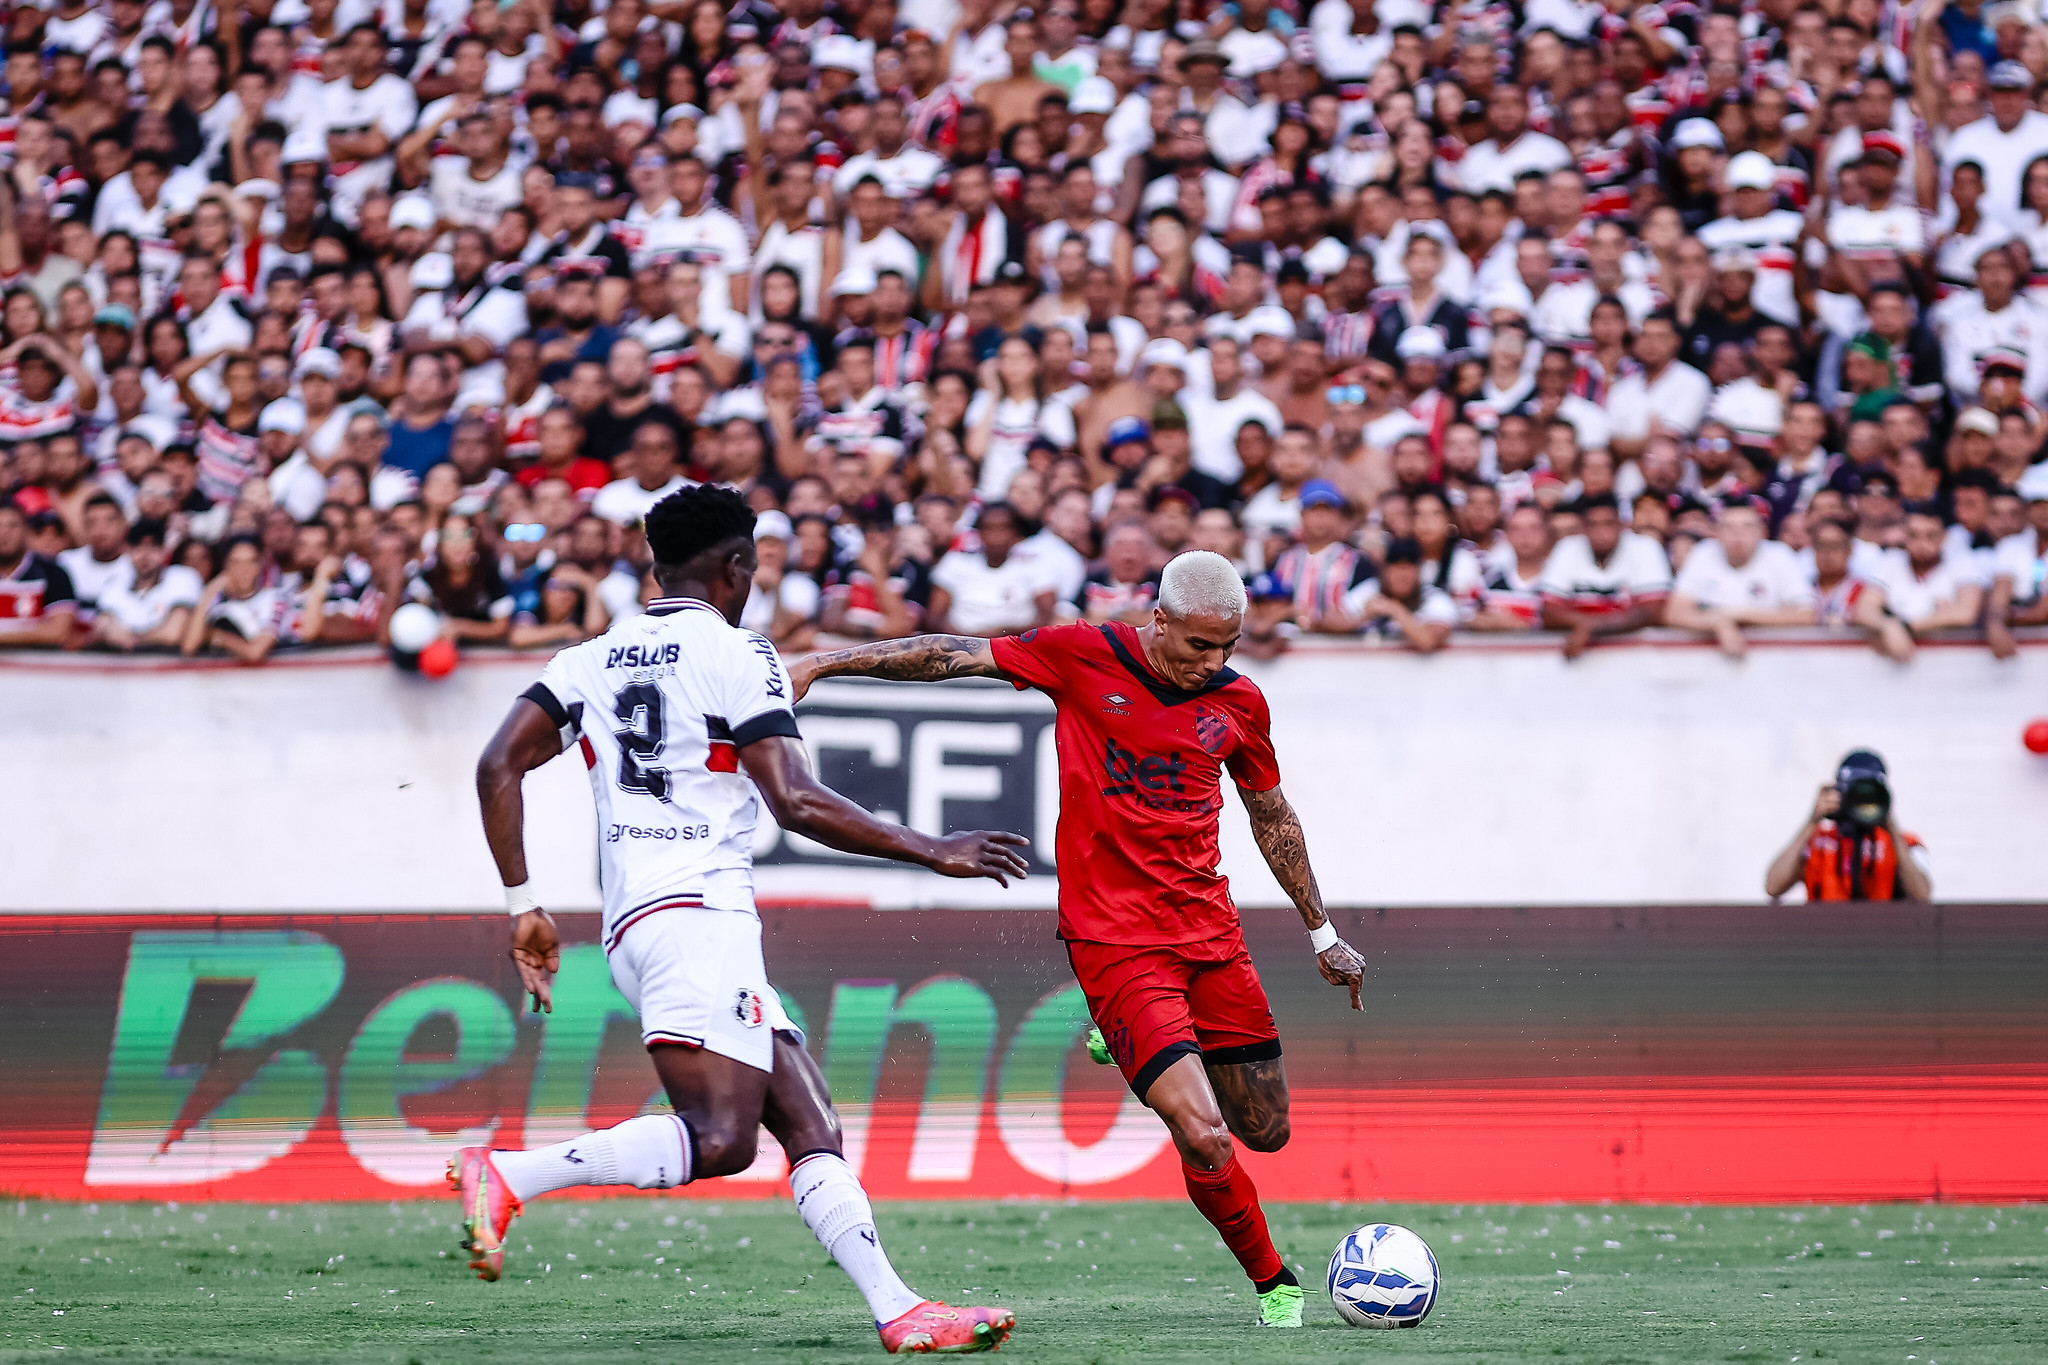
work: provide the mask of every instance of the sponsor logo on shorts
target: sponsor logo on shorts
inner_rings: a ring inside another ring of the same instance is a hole
[[[750,1028],[758,1027],[765,1023],[766,1011],[765,1000],[759,993],[747,988],[742,988],[737,992],[734,1010],[735,1017],[744,1025]]]

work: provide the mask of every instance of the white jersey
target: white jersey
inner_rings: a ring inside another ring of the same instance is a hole
[[[565,747],[577,743],[589,771],[599,824],[604,943],[608,953],[635,922],[664,909],[697,908],[753,914],[752,853],[758,806],[754,786],[739,766],[738,749],[770,735],[798,737],[788,677],[770,641],[732,625],[711,605],[691,598],[663,598],[595,639],[558,652],[526,695],[559,727]]]

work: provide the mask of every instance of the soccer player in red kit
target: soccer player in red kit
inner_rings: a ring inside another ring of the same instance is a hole
[[[1165,1120],[1181,1157],[1188,1195],[1239,1260],[1259,1292],[1262,1326],[1300,1326],[1302,1291],[1272,1243],[1253,1183],[1234,1157],[1233,1137],[1255,1151],[1277,1151],[1289,1137],[1288,1098],[1278,1035],[1219,864],[1218,826],[1225,770],[1240,793],[1262,854],[1308,926],[1320,973],[1360,1007],[1363,962],[1325,917],[1297,816],[1281,792],[1266,701],[1256,686],[1225,665],[1240,638],[1247,594],[1227,559],[1193,550],[1167,564],[1151,624],[1062,625],[994,639],[937,635],[887,641],[814,656],[789,670],[797,699],[816,678],[859,675],[910,682],[990,676],[1044,691],[1056,702],[1061,806],[1056,841],[1060,935],[1109,1051],[1134,1093]]]

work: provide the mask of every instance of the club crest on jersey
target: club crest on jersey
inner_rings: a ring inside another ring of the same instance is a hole
[[[735,1017],[744,1025],[750,1028],[759,1027],[765,1022],[766,1016],[765,1000],[759,993],[747,988],[741,988],[737,993],[734,1011]]]
[[[1197,742],[1204,751],[1212,755],[1219,755],[1227,745],[1230,735],[1230,724],[1224,716],[1204,708],[1195,716],[1195,733]]]

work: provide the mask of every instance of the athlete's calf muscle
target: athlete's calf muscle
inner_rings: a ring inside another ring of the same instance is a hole
[[[1274,1152],[1285,1146],[1290,1137],[1289,1094],[1282,1059],[1273,1059],[1206,1066],[1207,1076],[1229,1129],[1244,1146],[1259,1152]]]
[[[842,1129],[818,1064],[791,1036],[776,1035],[773,1073],[765,1100],[762,1123],[783,1148],[792,1165],[803,1156],[822,1151],[841,1153]]]
[[[648,1052],[672,1105],[688,1126],[695,1146],[692,1179],[731,1175],[747,1169],[754,1159],[771,1074],[709,1050],[675,1045],[655,1045]]]

